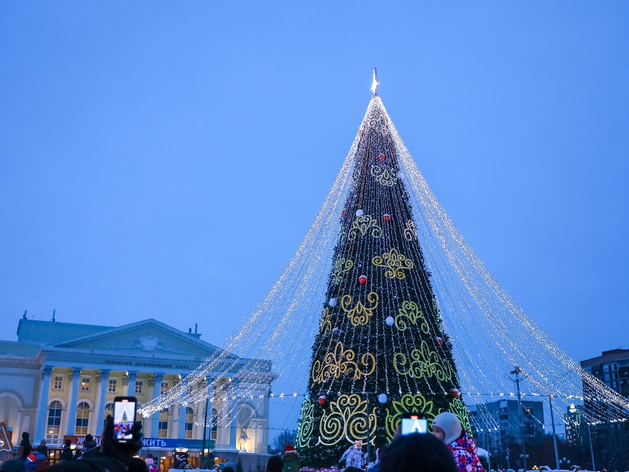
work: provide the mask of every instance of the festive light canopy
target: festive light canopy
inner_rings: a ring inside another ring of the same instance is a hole
[[[458,230],[430,188],[398,133],[376,91],[379,84],[374,69],[373,96],[354,140],[331,189],[306,236],[281,276],[262,302],[220,349],[182,382],[139,409],[143,415],[150,415],[170,405],[200,401],[210,394],[206,386],[218,378],[229,378],[239,384],[238,395],[252,401],[260,376],[275,376],[272,397],[297,400],[272,406],[273,424],[281,429],[294,429],[307,387],[314,339],[327,321],[325,308],[338,306],[347,311],[355,308],[350,299],[326,299],[331,274],[340,276],[351,268],[348,261],[333,257],[340,238],[349,237],[342,229],[346,200],[358,183],[355,170],[361,137],[368,130],[379,128],[390,136],[399,171],[372,176],[385,182],[402,181],[412,213],[401,229],[407,244],[396,248],[396,254],[381,254],[378,262],[384,267],[392,257],[404,265],[399,256],[414,253],[417,242],[422,249],[423,262],[429,273],[435,300],[444,330],[452,344],[462,396],[467,404],[480,404],[495,397],[514,396],[514,384],[507,374],[518,365],[523,375],[523,399],[553,395],[553,405],[559,418],[563,418],[567,405],[585,402],[584,414],[589,423],[623,421],[629,419],[629,401],[586,372],[541,331],[492,276]],[[330,325],[335,344],[343,346],[351,343],[355,330]],[[369,225],[365,215],[356,214],[366,225],[356,231],[377,231],[381,224],[390,222],[391,214],[377,215],[377,224]],[[355,316],[380,316],[377,300],[372,296]],[[376,392],[381,403],[386,403],[389,395],[399,392],[399,385],[389,384]],[[365,373],[372,368],[370,352],[361,353],[364,363],[359,366]],[[476,414],[483,416],[483,424],[495,424],[490,416],[479,407]],[[386,317],[385,324],[390,326],[399,321]],[[402,196],[390,203],[402,205]],[[448,359],[438,359],[443,366]],[[403,266],[394,269],[404,271]]]

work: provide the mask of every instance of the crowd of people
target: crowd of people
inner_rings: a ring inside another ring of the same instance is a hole
[[[469,436],[469,432],[463,429],[457,416],[449,412],[444,412],[435,417],[432,423],[432,434],[415,433],[402,436],[399,427],[392,442],[387,448],[379,448],[376,452],[376,463],[366,472],[485,472],[478,455],[478,450],[475,440]],[[266,472],[297,472],[300,468],[298,455],[292,446],[288,446],[283,456],[273,456],[268,460]],[[361,441],[357,443],[346,451],[340,459],[346,462],[344,472],[365,472],[361,467],[363,458]]]
[[[413,433],[406,435],[401,435],[399,428],[392,443],[386,448],[379,448],[376,453],[376,463],[366,472],[485,472],[478,457],[476,443],[462,427],[457,416],[449,412],[444,412],[435,417],[432,423],[432,434]],[[142,447],[141,422],[136,422],[132,429],[133,439],[127,442],[115,442],[113,419],[108,417],[104,428],[100,448],[91,435],[87,435],[81,449],[73,450],[70,441],[66,440],[61,452],[61,462],[47,468],[47,447],[44,440],[35,449],[31,446],[29,434],[23,433],[19,451],[19,459],[7,460],[0,469],[3,472],[30,472],[44,470],[48,472],[149,472],[147,461],[134,457]],[[292,445],[288,445],[282,456],[276,455],[269,458],[266,467],[266,472],[300,472],[300,457]],[[362,444],[358,444],[347,450],[341,459],[346,462],[344,472],[363,472],[361,458]],[[234,472],[233,467],[225,466],[222,472]]]

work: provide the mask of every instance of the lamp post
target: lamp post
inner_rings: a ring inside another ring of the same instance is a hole
[[[587,424],[588,428],[588,432],[590,448],[592,464],[592,469],[595,470],[595,465],[593,448],[591,430],[589,421]]]
[[[523,460],[523,467],[525,472],[527,471],[526,458],[528,457],[526,453],[525,442],[524,426],[522,418],[521,391],[520,393],[520,375],[522,372],[520,366],[516,365],[513,371],[510,372],[515,378],[517,392],[518,404],[518,409],[520,426],[520,430],[522,443],[522,452],[521,456]]]
[[[554,418],[553,407],[552,403],[553,395],[549,395],[550,411],[552,425],[553,437],[554,449],[557,469],[559,469],[559,458],[557,444],[555,426]]]
[[[208,402],[208,397],[206,397],[205,404],[204,422],[203,429],[203,438],[202,451],[202,455],[201,468],[205,467],[205,456],[206,444],[207,424]]]

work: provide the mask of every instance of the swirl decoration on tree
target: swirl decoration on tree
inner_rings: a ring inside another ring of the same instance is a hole
[[[401,397],[399,401],[397,400],[392,401],[393,412],[387,408],[386,412],[385,425],[386,432],[389,439],[392,439],[402,415],[409,412],[417,413],[431,421],[436,416],[433,410],[434,406],[432,401],[427,400],[423,395],[416,395],[406,394]]]
[[[332,269],[331,278],[331,283],[335,285],[341,283],[343,279],[343,274],[347,272],[352,268],[354,264],[352,260],[339,257],[335,262]]]
[[[338,443],[343,440],[353,444],[357,439],[363,441],[367,439],[369,431],[373,445],[377,425],[376,408],[374,407],[372,411],[368,411],[368,404],[367,400],[362,400],[359,394],[340,395],[336,402],[330,402],[330,411],[324,412],[319,425],[319,444],[330,446]]]
[[[309,399],[305,399],[302,408],[296,438],[296,445],[301,448],[308,447],[309,445],[310,439],[314,430],[314,404]]]
[[[405,331],[409,326],[409,324],[417,324],[417,320],[421,320],[419,327],[421,331],[427,334],[429,333],[429,326],[424,316],[417,303],[410,301],[404,301],[399,311],[399,313],[395,318],[395,326],[401,331]]]
[[[450,364],[446,362],[442,363],[439,358],[436,352],[430,349],[426,341],[422,341],[419,349],[413,349],[410,355],[411,361],[407,369],[408,359],[404,353],[395,353],[393,360],[393,366],[397,373],[401,375],[407,375],[413,378],[420,378],[424,376],[430,377],[434,376],[441,381],[452,381],[452,370]]]
[[[351,307],[352,303],[352,298],[349,294],[342,297],[340,306],[347,315],[352,325],[357,326],[364,325],[368,323],[379,303],[379,295],[375,292],[371,292],[366,296],[366,301],[369,305],[364,304],[359,300],[353,308]]]
[[[375,181],[384,186],[392,187],[397,184],[398,178],[397,171],[394,169],[382,168],[377,165],[372,165],[371,170],[371,174],[374,178]]]
[[[347,240],[347,234],[344,230],[343,232],[342,227],[339,233],[337,241],[337,244],[344,244]]]
[[[462,428],[467,431],[471,436],[471,426],[465,405],[459,398],[454,398],[450,404],[449,411],[454,414],[459,418]]]
[[[352,379],[358,379],[370,375],[374,372],[376,365],[376,360],[373,354],[369,353],[363,354],[360,359],[360,363],[365,367],[365,372],[360,369],[356,360],[356,353],[350,349],[345,349],[342,343],[338,342],[335,347],[334,351],[326,353],[323,363],[318,360],[313,363],[312,372],[312,378],[314,383],[319,383],[327,381],[331,377],[339,378],[343,374],[353,374]]]
[[[357,216],[353,222],[348,234],[348,240],[353,241],[359,234],[364,237],[369,233],[375,238],[380,238],[383,234],[383,230],[379,225],[377,219],[370,215],[366,215],[362,216]]]
[[[372,258],[372,262],[375,266],[387,268],[389,269],[384,273],[385,277],[393,279],[396,278],[400,280],[405,279],[405,275],[404,270],[408,270],[414,268],[414,263],[403,254],[393,247],[388,253],[384,253],[380,256],[375,256]]]
[[[412,241],[417,239],[417,229],[415,224],[413,220],[408,220],[405,227],[404,234],[405,239],[409,241]]]
[[[319,330],[322,335],[324,335],[332,331],[331,317],[328,306],[322,312]]]

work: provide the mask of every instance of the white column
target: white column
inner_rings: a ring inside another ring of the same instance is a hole
[[[129,394],[129,375],[128,377],[127,373],[124,373],[122,377],[122,381],[123,387],[122,396],[128,396]]]
[[[151,416],[152,420],[151,431],[151,438],[157,438],[159,433],[159,421],[160,411],[158,410]],[[154,373],[154,380],[155,384],[153,394],[155,399],[161,392],[161,384],[164,374],[162,373]]]
[[[101,369],[99,376],[97,373],[97,383],[99,387],[97,391],[98,405],[96,425],[96,431],[100,431],[104,424],[104,415],[106,403],[106,395],[108,387],[108,383],[109,377],[111,370],[105,369]]]
[[[210,377],[206,378],[206,379],[206,388],[207,402],[203,401],[198,404],[198,420],[200,423],[196,438],[201,439],[203,438],[204,430],[207,443],[208,445],[211,438],[212,410],[213,393],[214,391]]]
[[[179,408],[179,415],[177,433],[177,438],[181,439],[185,439],[185,425],[186,409],[186,405],[185,407],[182,403]]]
[[[136,371],[129,371],[128,374],[128,395],[130,396],[134,396],[135,394],[135,385],[136,379],[138,372]]]
[[[238,430],[237,432],[238,402],[237,396],[238,382],[233,380],[230,387],[230,398],[227,405],[230,405],[230,419],[229,428],[230,432],[229,437],[229,447],[232,448],[237,449],[237,444]]]
[[[66,429],[66,435],[74,435],[75,431],[76,416],[77,410],[77,403],[79,384],[82,368],[72,368],[69,378],[72,382],[70,387],[71,389],[69,397],[67,409],[68,409],[68,421]]]
[[[47,366],[43,366],[42,371],[42,375],[41,388],[39,398],[35,435],[33,443],[39,444],[40,441],[45,438],[48,407],[48,403],[50,384],[50,378],[54,367]]]

